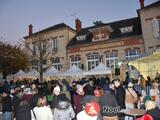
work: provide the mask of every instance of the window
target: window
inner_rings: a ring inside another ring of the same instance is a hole
[[[62,64],[60,62],[60,57],[55,57],[57,58],[53,58],[52,61],[53,64],[52,64],[57,70],[61,70],[62,66]]]
[[[36,43],[33,43],[33,49],[32,54],[35,55],[36,55]]]
[[[153,35],[153,37],[160,37],[160,19],[154,18],[153,17],[152,21]]]
[[[71,57],[70,67],[71,66],[75,65],[78,66],[80,69],[81,67],[81,57],[79,56],[75,56]]]
[[[115,68],[118,61],[118,52],[109,52],[105,54],[105,63],[107,67],[111,68]]]
[[[129,49],[125,51],[126,59],[129,60],[133,60],[133,59],[138,57],[140,54],[140,49]]]
[[[126,33],[133,32],[133,26],[128,26],[130,27],[126,27],[120,28],[121,32],[122,33]]]
[[[53,38],[52,39],[52,51],[55,52],[57,51],[57,37]]]
[[[99,63],[99,58],[100,58],[99,54],[95,53],[93,54],[87,55],[87,69],[88,71],[94,69]]]
[[[86,35],[80,35],[82,36],[78,36],[76,37],[77,41],[82,41],[86,39]]]

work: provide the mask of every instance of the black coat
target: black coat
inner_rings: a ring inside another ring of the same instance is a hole
[[[118,115],[117,114],[117,112],[119,112],[120,109],[117,103],[115,96],[113,95],[109,92],[105,92],[104,95],[99,98],[99,102],[101,109],[101,114],[104,116],[109,116],[110,117]],[[109,111],[109,109],[113,109],[112,108],[118,111],[113,111],[114,112]]]
[[[148,112],[145,112],[153,117],[153,120],[160,120],[160,109],[156,107],[156,108],[146,111]]]
[[[117,102],[121,109],[125,109],[126,108],[125,103],[125,97],[126,93],[125,90],[121,84],[116,90],[116,94],[115,94]]]
[[[20,105],[15,113],[15,116],[16,120],[31,120],[31,110],[29,104],[22,104],[24,105]]]
[[[8,95],[2,99],[2,110],[3,114],[5,112],[12,112],[12,110],[11,97]]]

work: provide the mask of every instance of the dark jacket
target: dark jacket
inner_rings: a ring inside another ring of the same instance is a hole
[[[8,95],[2,99],[2,111],[3,113],[8,112],[12,112],[12,110],[11,97]]]
[[[21,101],[20,97],[16,95],[14,95],[12,99],[13,112],[14,111],[15,112],[18,108]]]
[[[80,112],[82,109],[82,103],[81,105],[83,97],[82,95],[74,94],[73,96],[74,106],[76,107],[75,110],[76,114]]]
[[[16,120],[31,120],[31,110],[29,104],[23,104],[19,105],[19,106],[16,112],[15,111],[15,116]]]
[[[58,105],[57,103],[55,110],[54,111],[54,120],[72,120],[75,116],[74,110],[73,109],[70,103],[71,102],[65,101],[58,101]]]
[[[116,94],[115,94],[117,102],[121,109],[125,109],[126,108],[125,103],[125,94],[126,96],[125,90],[121,84],[116,90]]]
[[[101,112],[102,116],[106,116],[110,117],[118,115],[117,114],[118,111],[119,113],[120,108],[117,103],[115,96],[113,95],[109,92],[105,92],[104,95],[99,98],[99,103],[101,108]],[[112,109],[112,108],[116,110],[114,111],[108,111]]]
[[[31,99],[29,104],[30,104],[31,109],[32,109],[37,106],[38,99],[40,95],[37,93],[33,95]]]
[[[157,107],[153,109],[147,111],[146,113],[152,116],[153,118],[153,120],[160,120],[160,109]]]

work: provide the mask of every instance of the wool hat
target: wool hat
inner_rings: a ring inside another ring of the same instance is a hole
[[[130,81],[128,84],[128,87],[133,87],[133,85]]]
[[[68,99],[64,93],[62,93],[58,95],[57,98],[59,101],[68,101]]]
[[[136,119],[137,120],[153,120],[152,116],[148,114],[145,115],[141,117]]]
[[[100,106],[97,102],[93,101],[88,103],[85,105],[85,111],[87,115],[92,116],[93,116],[93,117],[98,115],[100,111]]]

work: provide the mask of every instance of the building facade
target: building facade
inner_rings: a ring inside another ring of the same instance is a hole
[[[138,10],[138,13],[140,17],[142,29],[142,35],[144,39],[145,49],[145,51],[151,53],[157,49],[160,48],[160,1],[158,1],[154,3],[144,7],[143,5],[142,8]]]
[[[101,62],[102,62],[108,67],[112,69],[114,74],[116,68],[118,67],[119,63],[128,61],[143,53],[144,53],[144,42],[142,37],[141,30],[140,21],[138,17],[135,18],[127,19],[105,24],[104,23],[93,26],[88,28],[84,28],[80,30],[76,36],[70,41],[67,47],[67,54],[70,65],[71,66],[74,64],[86,71],[88,71],[94,68]]]
[[[65,53],[67,52],[66,47],[70,40],[76,35],[76,31],[71,28],[65,24],[63,23],[59,24],[58,24],[43,30],[35,33],[32,33],[32,25],[29,26],[29,35],[25,37],[24,37],[27,50],[29,56],[29,60],[32,67],[32,68],[39,69],[39,65],[41,61],[44,67],[44,68],[50,66],[51,64],[56,68],[61,71],[65,70],[67,66],[66,65],[67,54]],[[40,56],[41,58],[43,60],[40,60]],[[43,54],[40,54],[41,53]]]

